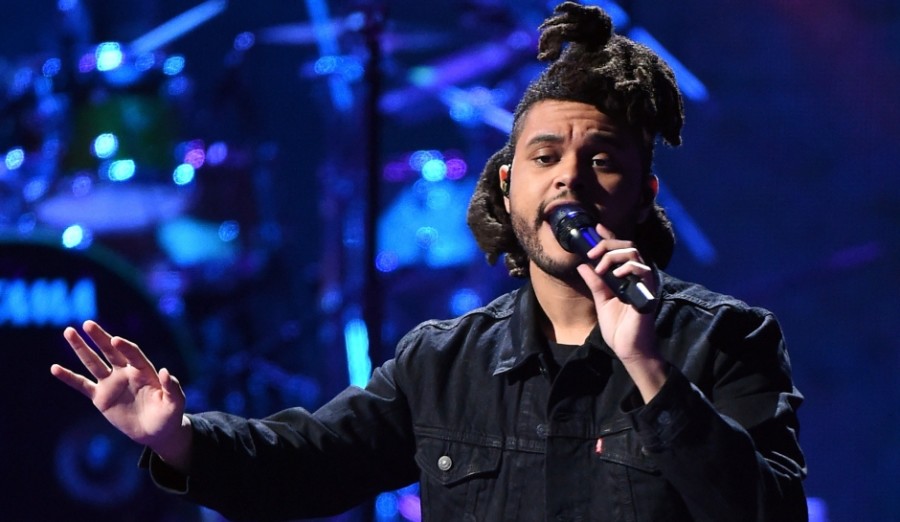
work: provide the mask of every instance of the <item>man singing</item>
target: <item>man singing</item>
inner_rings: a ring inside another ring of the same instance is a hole
[[[255,421],[219,412],[184,414],[184,396],[177,380],[164,369],[157,372],[135,343],[108,334],[90,320],[83,325],[99,354],[71,327],[64,334],[93,380],[54,364],[52,374],[87,396],[113,425],[147,449],[142,460],[156,484],[237,520],[280,520],[340,513],[379,493],[420,481],[423,521],[796,521],[808,519],[802,481],[806,473],[795,412],[802,398],[793,385],[781,329],[772,313],[664,274],[675,240],[665,212],[655,202],[658,184],[651,167],[656,140],[679,146],[684,107],[672,71],[654,52],[613,32],[610,19],[601,9],[565,2],[542,25],[538,57],[550,64],[527,89],[515,112],[513,130],[506,145],[488,160],[470,203],[468,223],[490,263],[502,257],[512,276],[525,279],[522,287],[460,317],[422,323],[400,340],[395,357],[376,370],[364,390],[351,386],[314,413],[295,407]],[[562,247],[550,222],[561,208],[577,209],[599,241],[585,253],[573,253]],[[607,280],[643,285],[651,299],[643,310],[617,296]]]

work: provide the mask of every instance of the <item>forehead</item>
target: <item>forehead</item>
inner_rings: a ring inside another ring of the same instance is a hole
[[[633,141],[633,136],[614,119],[592,105],[580,102],[555,100],[542,100],[530,107],[523,117],[519,134],[516,141],[516,147],[526,146],[530,143],[550,137],[556,137],[561,141],[593,139],[612,139],[618,141]]]

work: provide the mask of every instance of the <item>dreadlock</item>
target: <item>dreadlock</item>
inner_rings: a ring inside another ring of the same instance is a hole
[[[644,176],[650,176],[656,137],[673,147],[681,144],[680,132],[683,122],[683,103],[673,73],[666,63],[648,48],[614,33],[610,17],[600,8],[567,1],[557,6],[553,15],[540,26],[541,33],[538,46],[538,59],[551,62],[538,78],[530,84],[514,112],[513,129],[506,144],[488,159],[469,204],[467,222],[489,264],[494,264],[504,254],[504,262],[512,277],[528,277],[528,258],[515,236],[499,184],[498,171],[503,164],[511,164],[524,117],[535,103],[544,100],[576,101],[589,104],[635,131],[642,146]],[[663,208],[655,202],[648,220],[638,224],[634,240],[643,257],[663,268],[669,263],[674,249],[675,239],[671,224]]]

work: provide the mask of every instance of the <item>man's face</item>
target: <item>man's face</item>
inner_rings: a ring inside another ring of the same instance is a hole
[[[505,201],[516,235],[532,263],[544,272],[561,279],[577,278],[576,266],[581,262],[578,256],[564,250],[557,242],[548,221],[551,210],[559,204],[577,202],[618,239],[631,239],[638,221],[650,207],[647,195],[648,182],[643,175],[639,143],[631,132],[591,105],[578,102],[545,100],[534,104],[525,115],[517,141],[511,172],[509,195]]]

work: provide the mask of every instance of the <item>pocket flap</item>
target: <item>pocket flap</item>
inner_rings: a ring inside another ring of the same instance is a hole
[[[652,459],[643,453],[641,445],[632,427],[618,431],[610,432],[601,437],[602,441],[602,449],[599,454],[600,458],[607,461],[631,467],[651,473],[658,473],[658,469]]]
[[[479,444],[446,438],[421,437],[418,442],[415,458],[418,465],[423,471],[435,480],[444,485],[451,485],[471,477],[477,476],[488,475],[497,471],[501,459],[502,449],[499,445]]]

